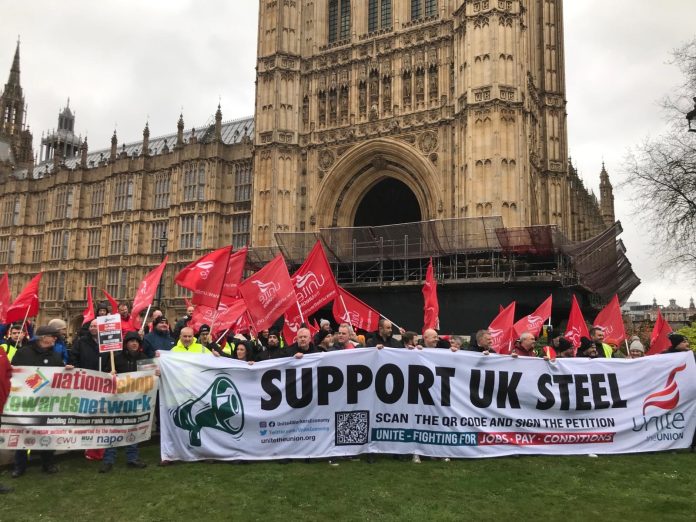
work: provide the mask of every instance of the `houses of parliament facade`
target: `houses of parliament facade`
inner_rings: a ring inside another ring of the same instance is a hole
[[[86,285],[103,288],[119,299],[130,299],[143,275],[169,254],[163,293],[165,308],[182,309],[184,292],[173,285],[173,274],[204,252],[229,244],[260,249],[275,247],[275,233],[309,232],[330,227],[350,227],[469,217],[501,216],[505,228],[553,224],[573,242],[591,238],[615,222],[612,187],[605,169],[600,174],[600,199],[586,189],[568,158],[563,37],[562,0],[260,0],[258,34],[256,103],[253,118],[223,121],[221,107],[202,128],[186,128],[182,114],[172,116],[172,135],[151,138],[146,124],[142,137],[120,141],[115,132],[110,145],[94,150],[74,132],[75,116],[68,105],[59,112],[57,129],[42,135],[39,152],[34,151],[20,79],[19,43],[0,101],[0,268],[9,273],[13,297],[34,274],[43,271],[41,316],[77,319],[84,306]]]

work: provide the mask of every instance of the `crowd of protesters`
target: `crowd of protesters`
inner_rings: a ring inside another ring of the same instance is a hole
[[[301,358],[308,354],[367,347],[384,348],[401,348],[413,350],[444,349],[454,352],[466,350],[488,355],[495,353],[491,333],[485,329],[479,330],[466,342],[463,336],[441,336],[433,329],[426,329],[422,335],[401,329],[397,333],[389,319],[380,319],[377,332],[356,332],[350,324],[342,323],[334,330],[328,320],[322,319],[314,335],[306,325],[301,326],[293,342],[287,342],[277,329],[264,330],[253,338],[249,335],[213,335],[210,325],[203,324],[195,330],[189,325],[193,315],[192,307],[172,325],[160,310],[155,310],[148,323],[139,327],[124,303],[118,308],[121,316],[124,344],[123,349],[115,355],[113,368],[110,356],[100,353],[96,319],[82,325],[71,344],[67,338],[67,322],[57,318],[35,329],[31,323],[4,325],[4,337],[0,339],[0,406],[4,405],[8,392],[12,366],[81,368],[115,374],[136,371],[140,360],[156,357],[163,351],[203,354],[240,360],[252,365],[256,362],[287,357]],[[645,347],[636,335],[626,343],[626,352],[619,346],[606,343],[602,329],[594,327],[589,330],[590,336],[581,338],[577,350],[566,337],[547,335],[542,341],[529,332],[522,333],[509,351],[512,357],[542,357],[548,360],[573,357],[592,358],[639,358],[645,356]],[[671,353],[691,350],[686,336],[674,333],[669,336],[671,347],[664,353]],[[18,478],[27,471],[28,451],[16,451],[12,478]],[[40,458],[43,471],[52,474],[58,472],[52,451],[34,451]],[[137,444],[126,447],[127,466],[134,468],[143,468],[147,465],[139,458]],[[102,454],[100,472],[109,472],[115,464],[116,448],[108,448]],[[109,314],[107,306],[99,303],[96,313],[97,317]],[[12,489],[0,485],[0,494]],[[419,456],[413,455],[414,462],[420,462]]]

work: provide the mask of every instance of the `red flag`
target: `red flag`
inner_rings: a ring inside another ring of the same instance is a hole
[[[217,309],[212,308],[202,305],[195,307],[192,317],[188,324],[194,331],[198,331],[201,325],[206,324],[212,328],[216,332],[232,329],[241,317],[246,314],[246,306],[242,298],[232,298],[228,296],[223,296]]]
[[[439,305],[437,295],[437,283],[434,277],[432,258],[430,259],[426,273],[426,279],[422,291],[424,299],[424,317],[423,332],[427,329],[434,329],[439,330]]]
[[[191,300],[185,297],[183,298],[185,305],[185,307],[188,308],[193,305]]]
[[[111,313],[114,314],[118,313],[118,310],[119,304],[106,290],[102,289],[102,292],[109,302],[111,306]]]
[[[12,301],[9,286],[9,279],[6,271],[1,279],[0,277],[0,324],[6,322],[5,316],[7,311],[10,306]]]
[[[236,252],[232,252],[232,246],[227,246],[209,253],[190,264],[175,276],[175,284],[193,291],[192,303],[196,305],[202,305],[215,308],[223,295],[234,297],[238,297],[238,285],[241,280],[246,261],[247,251],[246,247]]]
[[[35,317],[39,311],[39,289],[42,273],[38,273],[24,288],[7,310],[5,320],[8,324],[16,321],[23,321],[25,317]]]
[[[131,310],[132,321],[137,319],[141,311],[145,310],[152,304],[169,256],[165,256],[165,258],[160,265],[148,273],[141,282],[136,292]]]
[[[373,331],[377,330],[380,316],[378,312],[344,289],[338,286],[338,299],[335,299],[333,305],[333,314],[336,321],[340,323],[346,322],[356,328],[368,331]]]
[[[566,331],[564,337],[571,342],[576,350],[580,345],[580,338],[585,337],[589,338],[589,332],[575,295],[573,295],[571,309]]]
[[[288,345],[295,342],[297,334],[301,324],[300,322],[293,322],[289,321],[288,317],[286,316],[284,325],[282,333],[285,340]],[[311,322],[306,324],[306,326],[309,330],[312,337],[319,331],[319,327],[317,324],[315,319],[313,325]]]
[[[317,242],[300,268],[293,274],[292,279],[298,306],[289,308],[286,313],[284,331],[295,331],[292,325],[301,325],[302,319],[322,308],[337,297],[337,287],[332,270],[320,242]]]
[[[533,313],[524,317],[515,323],[514,326],[516,336],[518,337],[525,332],[529,332],[538,337],[541,330],[544,324],[549,318],[551,316],[552,306],[552,296],[549,296]]]
[[[488,329],[492,338],[492,346],[496,353],[503,354],[510,354],[512,345],[515,338],[514,318],[516,302],[514,301],[500,312],[489,325]]]
[[[616,294],[603,310],[602,309],[595,319],[593,325],[601,328],[604,332],[605,336],[604,343],[618,345],[626,339],[626,335],[618,297]]]
[[[671,342],[667,335],[673,331],[669,324],[663,317],[660,310],[658,310],[658,314],[656,322],[650,338],[650,347],[646,355],[652,355],[661,353],[671,347]]]
[[[280,254],[260,270],[239,284],[239,290],[245,302],[252,321],[253,328],[258,332],[270,327],[277,318],[285,312],[288,307],[292,305],[296,298],[294,289],[283,256]]]
[[[87,296],[87,304],[86,309],[82,312],[83,318],[83,323],[81,324],[89,323],[96,317],[94,307],[93,299],[92,295],[91,286],[87,286],[86,290]]]

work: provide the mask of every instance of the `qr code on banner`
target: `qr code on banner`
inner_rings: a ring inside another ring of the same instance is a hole
[[[369,411],[365,410],[360,411],[340,412],[336,412],[335,417],[335,422],[336,426],[335,433],[335,446],[348,445],[362,445],[368,443],[369,425]]]

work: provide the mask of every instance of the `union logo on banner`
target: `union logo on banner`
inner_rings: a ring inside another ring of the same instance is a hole
[[[669,410],[673,409],[678,405],[680,397],[678,386],[675,378],[676,374],[686,369],[685,363],[670,372],[664,389],[649,395],[643,400],[643,416],[649,406],[665,410]]]
[[[25,384],[34,392],[32,393],[36,393],[44,387],[50,382],[43,374],[38,368],[36,372],[25,379]]]

